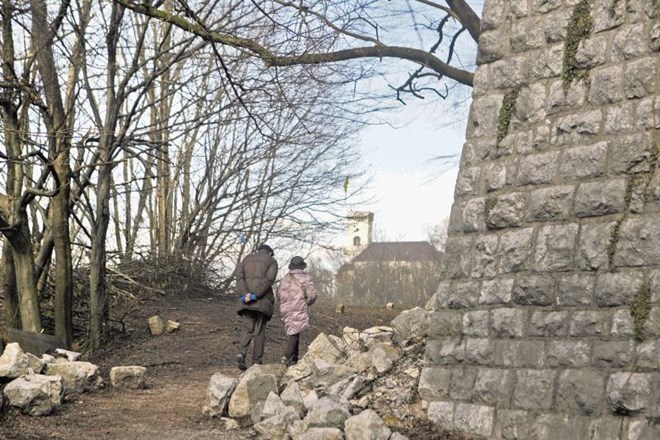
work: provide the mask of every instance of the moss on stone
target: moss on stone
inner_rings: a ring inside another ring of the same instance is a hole
[[[487,220],[490,214],[490,213],[495,206],[497,202],[497,201],[496,197],[492,196],[486,198],[484,207],[484,211],[485,219]]]
[[[508,133],[513,110],[517,99],[520,93],[520,88],[515,88],[510,91],[504,96],[501,108],[500,109],[498,117],[497,134],[497,145],[505,138]]]
[[[650,282],[646,279],[636,294],[633,302],[630,308],[630,312],[633,319],[633,330],[635,339],[639,342],[644,341],[644,326],[650,314],[651,308],[651,295]]]
[[[588,75],[587,71],[581,70],[577,67],[576,56],[580,42],[589,37],[593,28],[593,22],[591,16],[591,12],[592,0],[583,0],[576,5],[568,24],[563,57],[562,77],[565,91],[570,85],[573,80],[587,79]]]

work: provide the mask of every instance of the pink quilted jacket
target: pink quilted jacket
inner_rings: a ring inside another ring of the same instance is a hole
[[[286,335],[294,335],[299,333],[309,327],[309,319],[308,306],[312,305],[316,300],[317,294],[311,275],[305,272],[301,269],[292,269],[282,280],[279,285],[277,292],[277,297],[279,301],[280,314],[285,326]],[[303,293],[303,285],[306,289],[307,299]]]

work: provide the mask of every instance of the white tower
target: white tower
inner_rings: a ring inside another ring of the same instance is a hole
[[[372,234],[374,214],[372,212],[364,211],[349,211],[347,215],[347,221],[345,251],[349,259],[352,259],[366,248],[372,242]]]

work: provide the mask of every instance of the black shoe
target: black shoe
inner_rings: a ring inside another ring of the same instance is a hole
[[[245,356],[240,353],[236,355],[236,359],[238,364],[238,368],[242,371],[244,371],[248,368],[247,367],[245,363]]]

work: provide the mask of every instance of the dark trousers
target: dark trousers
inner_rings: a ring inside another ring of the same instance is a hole
[[[292,364],[297,363],[299,355],[299,346],[300,334],[296,334],[294,335],[289,335],[287,345],[285,352],[285,356],[287,363]]]
[[[268,319],[264,314],[249,310],[245,310],[240,314],[241,330],[238,352],[242,355],[245,360],[248,348],[252,339],[254,338],[253,357],[253,364],[261,364],[264,352],[265,334],[265,330]]]

